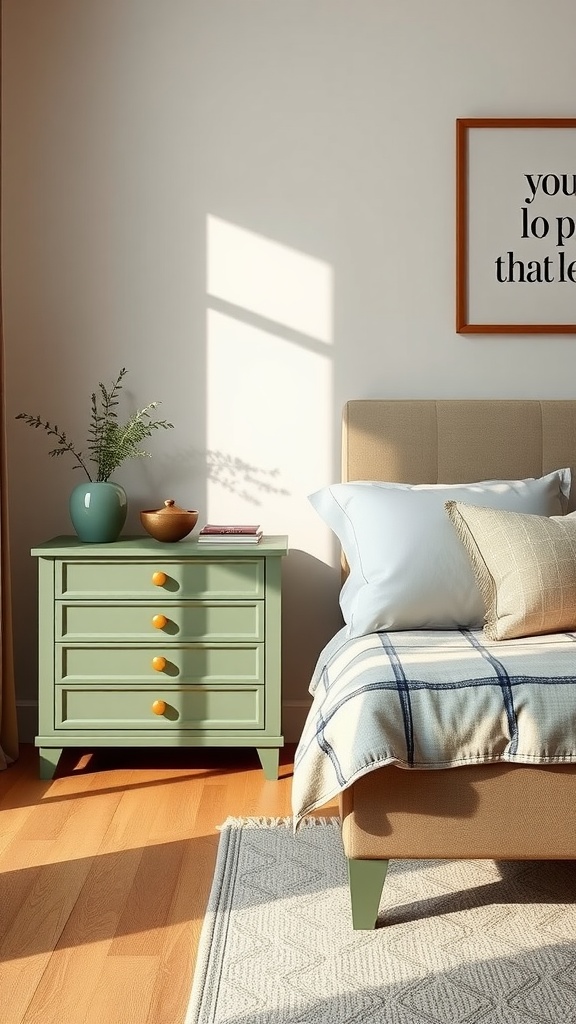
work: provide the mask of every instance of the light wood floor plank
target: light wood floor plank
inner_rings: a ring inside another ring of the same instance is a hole
[[[129,893],[140,864],[143,849],[137,846],[117,851],[104,850],[102,843],[98,854],[92,858],[91,868],[52,956],[45,969],[25,1018],[27,1024],[59,1024],[63,1021],[83,1020],[88,1013],[93,999]]]
[[[280,781],[266,782],[254,750],[160,751],[99,751],[80,760],[74,752],[64,752],[54,781],[38,781],[36,750],[24,748],[21,761],[0,776],[0,1024],[182,1024],[186,1012],[201,927],[212,880],[219,838],[218,827],[230,816],[284,817],[290,814],[292,751],[283,751]]]
[[[101,1024],[115,1020],[120,1024],[141,1024],[148,1021],[157,964],[156,958],[134,957],[107,957],[98,979],[98,983],[87,1013],[83,1018],[79,1018],[77,1024]]]
[[[185,841],[175,841],[171,843],[149,845],[142,850],[139,865],[129,892],[111,949],[111,954],[115,956],[150,956],[157,953],[167,921],[171,898],[176,885],[185,848]]]
[[[211,886],[218,839],[216,833],[209,836],[199,837],[186,845],[163,939],[160,969],[156,976],[150,1013],[150,1022],[169,1020],[180,1021],[182,1017],[182,1007],[187,1005],[195,963],[199,936]]]
[[[2,1024],[21,1024],[26,1018],[26,1013],[36,988],[41,978],[43,970],[50,958],[51,953],[47,951],[42,959],[38,958],[32,963],[26,958],[0,962],[0,988],[2,1011]]]
[[[26,1024],[62,1024],[66,1021],[82,1022],[87,1015],[96,992],[106,959],[110,941],[94,942],[80,947],[58,948],[51,954],[39,979],[25,1014],[20,1020]]]

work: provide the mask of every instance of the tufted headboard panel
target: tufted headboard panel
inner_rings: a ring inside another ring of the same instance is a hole
[[[348,401],[343,412],[342,451],[342,480],[384,480],[408,483],[463,483],[487,479],[517,479],[540,476],[565,466],[572,468],[573,482],[569,508],[576,509],[576,400],[471,399],[455,400],[368,399]]]

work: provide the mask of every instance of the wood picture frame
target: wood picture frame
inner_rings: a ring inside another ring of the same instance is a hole
[[[471,118],[456,120],[456,332],[463,334],[576,334],[576,118]]]

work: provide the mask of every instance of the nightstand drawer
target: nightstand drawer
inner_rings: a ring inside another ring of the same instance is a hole
[[[56,640],[103,641],[118,639],[167,644],[171,641],[252,640],[261,642],[264,638],[264,603],[259,601],[213,602],[193,602],[169,605],[159,601],[153,604],[137,603],[132,605],[119,603],[56,602]],[[162,618],[166,620],[164,625],[155,626],[153,620],[161,624]]]
[[[154,683],[162,685],[175,681],[182,683],[203,683],[208,685],[264,683],[264,644],[241,645],[155,646],[146,648],[120,645],[95,647],[57,644],[55,676],[57,683],[73,684],[90,682],[96,684]]]
[[[150,562],[116,562],[64,561],[57,565],[56,596],[71,599],[138,599],[142,600],[200,598],[262,598],[264,594],[264,559],[259,557],[236,559],[232,558],[219,560],[199,559],[192,561],[171,562],[162,557]]]
[[[56,688],[55,727],[74,730],[108,730],[121,729],[163,731],[192,729],[211,730],[241,729],[245,730],[262,729],[264,724],[264,687],[223,687],[211,689],[204,687],[155,687],[136,689],[132,688],[103,690],[99,688],[58,686]],[[166,708],[163,714],[155,714],[152,708],[155,701],[163,701]]]

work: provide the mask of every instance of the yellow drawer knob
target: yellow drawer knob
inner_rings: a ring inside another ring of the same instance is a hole
[[[165,572],[161,571],[155,571],[152,576],[152,583],[156,586],[164,586],[167,580],[167,576]]]
[[[160,716],[164,714],[166,710],[166,702],[160,699],[156,699],[153,703],[151,708],[154,714]]]
[[[163,671],[166,667],[166,658],[162,656],[155,656],[152,660],[152,668],[159,672]]]
[[[168,621],[167,617],[162,614],[155,614],[152,619],[152,625],[157,629],[163,629],[166,625]]]

